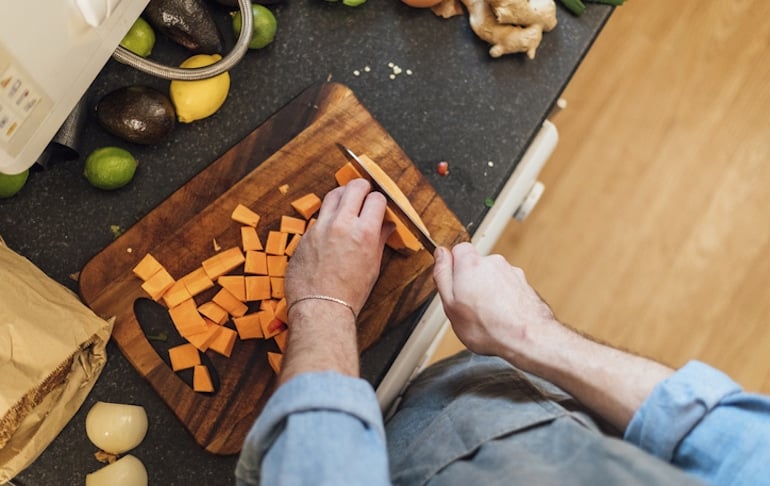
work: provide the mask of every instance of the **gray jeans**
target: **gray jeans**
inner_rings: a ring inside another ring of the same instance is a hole
[[[553,385],[514,368],[501,359],[462,352],[427,369],[410,385],[398,410],[386,425],[392,482],[397,485],[450,484],[481,486],[497,484],[529,484],[542,485],[589,484],[636,485],[701,484],[697,480],[610,433],[586,413],[574,399]]]

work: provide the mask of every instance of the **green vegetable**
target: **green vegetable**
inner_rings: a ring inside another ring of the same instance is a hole
[[[485,206],[488,208],[492,208],[495,202],[495,201],[493,198],[489,197],[487,197],[484,201]]]
[[[615,6],[619,6],[623,4],[625,0],[584,0],[591,3],[599,3],[611,5]]]
[[[365,0],[343,0],[343,4],[350,7],[356,7],[361,5],[365,3],[367,1]]]
[[[152,341],[156,341],[165,342],[168,340],[168,336],[166,332],[161,331],[155,334],[147,334],[146,336],[148,340]]]
[[[578,16],[583,14],[586,8],[585,4],[580,0],[560,0],[563,5],[575,15]]]

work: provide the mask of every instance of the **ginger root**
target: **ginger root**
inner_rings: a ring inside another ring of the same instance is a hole
[[[553,30],[557,24],[555,0],[460,0],[468,11],[471,29],[478,37],[491,44],[490,55],[495,58],[510,53],[526,52],[530,59],[534,59],[537,49],[541,42],[543,33]],[[433,8],[434,13],[445,18],[453,16],[457,11],[457,0],[442,0],[442,2]]]

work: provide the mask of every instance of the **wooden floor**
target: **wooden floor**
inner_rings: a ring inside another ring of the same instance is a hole
[[[511,223],[495,249],[521,268],[563,321],[605,341],[678,367],[694,357],[722,369],[750,390],[770,393],[770,21],[770,3],[766,0],[715,2],[696,0],[632,0],[617,9],[564,94],[570,106],[555,119],[561,135],[559,146],[540,178],[547,185],[542,201],[525,223]],[[442,354],[453,346],[451,338],[444,343]]]

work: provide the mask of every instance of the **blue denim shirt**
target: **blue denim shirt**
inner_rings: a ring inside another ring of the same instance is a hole
[[[502,360],[465,353],[426,370],[409,389],[399,410],[388,424],[388,442],[375,394],[367,382],[330,372],[311,373],[298,376],[276,390],[246,439],[236,470],[237,484],[324,484],[343,485],[412,484],[528,484],[561,484],[568,479],[571,484],[683,484],[703,481],[715,484],[770,484],[770,398],[748,394],[722,373],[697,361],[688,364],[656,387],[629,424],[623,441],[601,432],[590,416],[578,410],[570,398],[551,385],[512,368]]]

